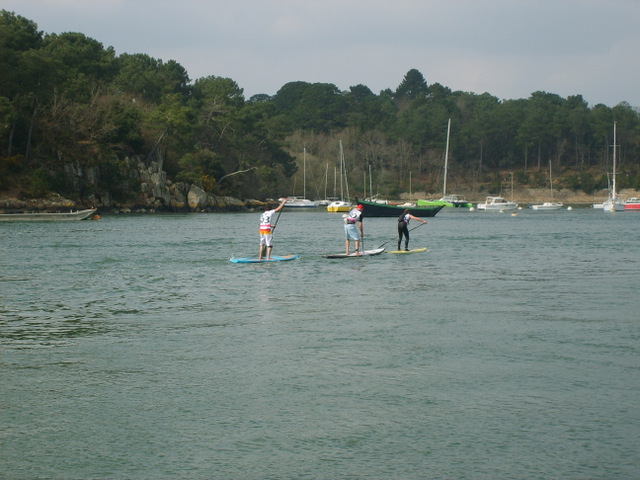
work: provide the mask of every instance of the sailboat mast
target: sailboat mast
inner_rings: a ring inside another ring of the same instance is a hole
[[[617,194],[616,193],[616,157],[617,135],[617,123],[618,122],[614,121],[613,142],[613,151],[612,174],[613,178],[612,185],[612,199],[615,199]]]
[[[443,197],[447,196],[446,195],[447,170],[448,166],[448,158],[449,146],[450,134],[451,120],[449,117],[448,121],[447,136],[445,154],[444,172],[443,185]]]
[[[410,189],[409,196],[410,201],[412,197],[412,175],[410,170],[409,175],[409,191]]]
[[[344,171],[344,158],[342,144],[341,140],[339,140],[339,145],[340,167],[340,182],[341,200],[344,201],[344,193],[343,178],[345,174]]]
[[[328,173],[328,169],[329,165],[327,161],[325,172],[325,180],[324,197],[325,201],[327,198],[327,191]]]
[[[363,177],[363,198],[367,199],[366,198],[366,183],[367,173],[365,169]]]
[[[551,200],[553,200],[553,194],[552,177],[552,167],[551,158],[549,161],[550,180],[550,184]]]
[[[511,179],[511,200],[513,203],[513,172],[509,172]]]
[[[306,199],[306,147],[303,147],[303,198]]]
[[[346,189],[346,196],[347,200],[350,198],[347,175],[346,172],[346,165],[344,159],[344,154],[341,139],[339,142],[340,147],[341,169],[341,200],[345,202],[344,191],[342,187],[343,183],[343,176],[344,178],[344,186]]]
[[[346,196],[348,202],[350,200],[350,196],[348,184],[348,180],[346,172],[346,164],[344,170],[345,180],[345,182]],[[343,163],[344,165],[344,161],[343,159]]]

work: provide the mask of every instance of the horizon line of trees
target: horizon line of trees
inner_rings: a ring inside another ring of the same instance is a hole
[[[247,198],[267,198],[301,191],[302,150],[307,150],[310,176],[327,181],[329,168],[338,165],[338,143],[342,141],[349,179],[356,194],[363,194],[362,175],[372,172],[378,194],[391,195],[408,190],[409,181],[427,191],[437,191],[441,183],[448,119],[452,119],[448,179],[474,188],[494,191],[499,188],[507,171],[515,172],[518,183],[544,186],[549,162],[553,163],[554,179],[567,187],[587,191],[607,187],[607,174],[611,171],[613,122],[617,124],[618,187],[640,189],[640,118],[638,110],[624,102],[612,107],[600,104],[590,107],[580,94],[564,98],[548,92],[533,92],[528,99],[501,100],[487,93],[456,92],[438,83],[428,84],[420,71],[411,68],[395,90],[387,89],[376,94],[361,83],[341,92],[334,84],[289,81],[273,96],[262,94],[246,99],[235,80],[213,76],[193,80],[176,60],[163,61],[142,53],[116,55],[113,49],[81,33],[43,34],[34,22],[5,10],[0,11],[0,191],[19,188],[22,196],[40,196],[50,191],[77,198],[90,193],[109,192],[117,201],[133,197],[138,187],[122,166],[132,157],[144,163],[159,161],[171,181],[197,184],[209,192]],[[70,172],[82,171],[86,167],[98,168],[98,178],[70,178]]]

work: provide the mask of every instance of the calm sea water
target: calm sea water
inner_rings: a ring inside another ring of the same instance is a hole
[[[300,253],[295,262],[254,265],[231,264],[230,256],[256,256],[258,213],[132,216],[105,216],[102,220],[68,223],[16,223],[0,225],[0,478],[13,479],[123,478],[240,479],[640,479],[640,214],[576,210],[549,213],[522,211],[518,215],[445,211],[412,232],[411,247],[429,246],[427,253],[332,261],[320,256],[344,250],[341,216],[324,212],[284,212],[277,227],[274,254]],[[365,247],[395,247],[395,219],[365,219]]]

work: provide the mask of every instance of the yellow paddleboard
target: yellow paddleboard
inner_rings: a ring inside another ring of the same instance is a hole
[[[427,247],[422,247],[424,248],[413,249],[406,251],[407,250],[402,250],[390,251],[387,253],[394,254],[407,254],[423,252],[427,250]]]

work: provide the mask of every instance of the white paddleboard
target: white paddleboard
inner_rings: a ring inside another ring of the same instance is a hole
[[[343,258],[361,258],[367,256],[371,256],[380,254],[386,249],[382,248],[377,248],[379,249],[366,250],[358,255],[354,253],[348,255],[343,253],[341,254],[331,254],[323,255],[324,258],[338,259]]]

